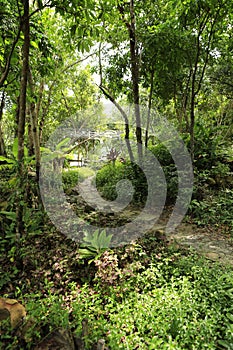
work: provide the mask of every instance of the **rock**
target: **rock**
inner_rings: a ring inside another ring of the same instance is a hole
[[[105,350],[105,340],[104,339],[100,339],[99,341],[98,339],[97,346],[97,350]]]
[[[17,300],[13,299],[4,298],[0,298],[0,320],[6,319],[6,318],[10,316],[11,324],[12,328],[14,329],[18,327],[26,316],[26,311],[24,307]]]
[[[209,259],[215,261],[219,260],[219,254],[214,252],[208,252],[203,254]]]
[[[73,339],[71,331],[67,329],[59,328],[51,333],[37,345],[34,349],[35,350],[75,350],[74,340]]]

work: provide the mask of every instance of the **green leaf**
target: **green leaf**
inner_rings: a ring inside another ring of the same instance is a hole
[[[38,49],[38,45],[35,41],[31,41],[30,43],[34,48]]]
[[[66,138],[59,143],[56,147],[56,150],[60,150],[63,146],[67,146],[69,144],[70,140],[70,138],[66,137],[68,138]]]
[[[53,152],[48,148],[44,147],[40,147],[40,151],[43,152],[51,154]]]
[[[229,350],[230,348],[231,350],[231,345],[228,341],[222,340],[218,340],[218,344],[224,347],[224,348]]]
[[[92,239],[92,237],[91,233],[87,232],[84,233],[83,241],[89,243],[91,243]]]
[[[99,232],[100,231],[96,230],[93,235],[92,241],[91,241],[93,248],[94,246],[97,250],[98,252],[100,248],[99,243]]]
[[[0,214],[5,215],[3,216],[7,216],[5,217],[15,222],[16,220],[16,214],[15,212],[1,211],[0,210]]]
[[[92,257],[96,255],[96,252],[90,250],[85,248],[79,248],[79,252],[80,258],[87,258]]]
[[[14,161],[16,160],[12,159],[2,156],[0,156],[0,161],[4,161],[10,164],[14,164],[16,162]]]
[[[102,231],[99,235],[99,244],[100,248],[109,248],[111,240],[113,235],[111,234],[107,236],[106,233],[105,229],[104,231]]]
[[[226,315],[229,320],[233,322],[233,315],[229,313],[226,314]]]
[[[109,248],[111,239],[112,239],[112,235],[108,235],[107,237],[105,230],[104,230],[101,232],[100,233],[98,229],[92,234],[89,232],[85,232],[83,240],[86,244],[88,247],[88,249],[91,249],[96,251],[96,253],[100,253],[103,250],[107,248]]]

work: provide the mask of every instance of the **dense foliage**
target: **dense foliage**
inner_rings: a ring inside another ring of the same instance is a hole
[[[155,239],[149,236],[139,243],[131,245],[117,251],[107,252],[94,260],[89,268],[89,277],[82,277],[77,267],[82,268],[77,255],[71,254],[69,263],[60,253],[56,258],[51,256],[52,262],[46,261],[43,270],[37,270],[37,280],[30,280],[30,290],[25,282],[17,290],[16,296],[26,307],[31,326],[24,329],[23,334],[12,337],[8,331],[8,321],[3,323],[1,327],[1,340],[5,345],[5,349],[16,349],[21,346],[25,349],[33,349],[36,344],[46,344],[44,336],[55,329],[61,327],[70,329],[77,338],[82,337],[82,323],[84,319],[88,319],[88,335],[84,337],[85,349],[92,349],[93,344],[103,337],[110,349],[134,349],[138,347],[142,349],[209,349],[230,349],[233,341],[232,334],[232,269],[223,268],[206,261],[190,252],[184,252],[159,246]],[[31,291],[37,284],[41,284],[39,290]]]
[[[99,340],[104,339],[107,349],[233,349],[232,267],[224,267],[171,245],[163,235],[154,228],[140,239],[128,245],[110,249],[112,236],[106,234],[105,227],[120,227],[134,218],[146,203],[149,185],[142,167],[147,149],[158,160],[166,181],[167,193],[163,216],[169,216],[176,202],[179,188],[179,169],[171,152],[174,142],[171,136],[174,128],[188,150],[194,173],[193,195],[184,221],[225,237],[233,240],[233,131],[232,126],[233,108],[233,4],[224,0],[200,0],[194,1],[168,0],[32,0],[2,0],[0,6],[0,265],[0,348],[8,350],[34,349],[39,350],[50,348],[49,342],[56,340],[60,331],[69,333],[69,339],[80,349],[99,349]],[[47,191],[53,204],[61,199],[55,190],[60,176],[63,182],[64,198],[68,199],[60,213],[55,208],[58,223],[64,221],[65,235],[58,233],[44,207],[41,183]],[[98,193],[107,201],[103,213],[81,196],[78,182],[93,183],[95,174]],[[66,238],[73,223],[66,215],[69,208],[81,219],[76,231],[84,237],[81,244]],[[16,328],[10,311],[19,300],[26,307],[28,317]],[[110,201],[124,201],[131,201],[121,213],[113,213]],[[97,229],[93,235],[81,228],[84,221],[104,229]],[[107,101],[116,108],[113,112],[103,109]],[[51,171],[45,177],[43,163],[47,164]],[[63,135],[64,125],[69,126],[69,134]],[[84,167],[71,168],[75,162]],[[160,179],[154,178],[160,191]],[[12,303],[5,308],[5,299]],[[162,126],[159,119],[167,120]]]

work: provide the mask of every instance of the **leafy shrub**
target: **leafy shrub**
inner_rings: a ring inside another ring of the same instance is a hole
[[[107,249],[110,247],[110,243],[112,238],[112,235],[107,235],[105,231],[104,230],[100,232],[101,231],[97,230],[93,233],[89,232],[88,231],[84,232],[83,243],[80,244],[80,247],[78,251],[79,253],[80,258],[91,258],[95,257],[95,259],[100,255]]]
[[[76,185],[77,185],[79,178],[79,174],[77,169],[72,170],[64,171],[63,170],[62,177],[63,186],[64,190],[66,190],[72,188]]]
[[[221,227],[223,231],[232,232],[233,234],[233,226],[232,222],[233,212],[233,194],[232,181],[233,177],[228,164],[225,164],[218,161],[209,169],[200,170],[196,169],[194,171],[195,177],[192,200],[189,209],[189,213],[194,223],[201,225],[212,225],[216,227]]]
[[[26,305],[27,315],[28,315],[18,333],[12,330],[12,335],[8,334],[9,330],[9,322],[4,322],[1,326],[0,330],[1,334],[0,347],[4,344],[4,349],[8,350],[27,349],[34,349],[35,345],[38,345],[42,339],[48,335],[53,330],[60,327],[66,329],[69,325],[69,310],[64,307],[64,301],[61,296],[51,293],[50,288],[53,287],[51,283],[46,285],[47,296],[45,298],[39,291],[37,294],[25,295],[23,297],[25,307]],[[15,334],[21,334],[19,338],[16,336],[12,336]],[[21,343],[21,346],[18,344]]]
[[[146,200],[147,196],[147,182],[146,177],[141,169],[136,165],[129,162],[123,163],[116,162],[115,166],[111,164],[108,164],[98,171],[96,180],[97,188],[101,193],[103,197],[109,200],[115,200],[117,197],[116,184],[121,180],[126,179],[130,180],[134,188],[133,203],[142,203]],[[162,166],[166,180],[167,186],[167,202],[172,203],[175,201],[177,194],[178,186],[178,182],[177,171],[173,161],[168,151],[165,151],[165,147],[160,147],[162,148],[158,148],[160,156],[162,153],[161,159],[157,156],[156,152],[157,148],[152,149],[154,154]],[[127,188],[125,194],[127,197]]]
[[[176,197],[177,199],[178,189],[178,179],[177,170],[175,166],[176,165],[171,165],[167,166],[164,166],[163,169],[165,175],[167,186],[167,202],[168,204],[172,204],[175,203]]]
[[[218,188],[225,188],[229,186],[231,186],[232,188],[233,182],[233,177],[230,171],[230,167],[228,164],[220,163],[222,162],[217,162],[210,170],[210,179],[213,179],[212,183],[213,185],[214,186]]]
[[[149,149],[149,151],[153,153],[153,154],[157,159],[161,165],[162,166],[167,166],[174,165],[174,161],[168,149],[164,144],[158,143],[158,144],[150,146]]]
[[[178,187],[178,179],[177,170],[173,159],[170,152],[169,151],[164,144],[157,143],[159,144],[151,146],[150,145],[149,149],[153,154],[156,158],[162,167],[166,179],[167,187],[167,203],[174,203],[177,197]]]
[[[117,197],[117,183],[122,180],[126,179],[130,181],[134,189],[133,202],[135,203],[142,202],[146,199],[147,193],[147,183],[146,178],[141,169],[137,165],[130,162],[123,163],[117,162],[114,164],[108,164],[98,171],[96,178],[96,183],[98,191],[99,190],[103,197],[109,200],[115,200]],[[127,189],[124,194],[127,196]]]
[[[219,126],[214,126],[213,124],[209,124],[208,121],[199,120],[195,122],[194,131],[195,136],[194,151],[194,165],[199,171],[205,170],[209,170],[219,162],[223,163],[229,159],[229,151],[231,147],[231,142],[225,138],[225,132],[223,127],[221,132]],[[188,148],[190,148],[190,140],[188,137],[185,142]]]
[[[211,195],[211,196],[216,192],[221,191],[232,188],[233,180],[233,175],[230,171],[229,165],[218,162],[213,166],[209,169],[202,170],[194,169],[194,176],[193,199],[199,201],[205,199]]]
[[[63,187],[65,191],[69,189],[71,189],[79,182],[81,182],[87,178],[93,175],[94,175],[94,171],[92,169],[85,167],[82,168],[70,169],[63,171],[62,176]]]
[[[190,205],[189,212],[191,215],[194,222],[199,225],[212,225],[216,227],[225,226],[221,228],[233,234],[233,224],[232,220],[233,214],[233,189],[223,189],[217,192],[211,191],[206,192],[205,197],[201,200],[193,199]]]

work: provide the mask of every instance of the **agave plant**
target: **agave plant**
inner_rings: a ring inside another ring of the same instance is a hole
[[[99,257],[102,253],[110,247],[110,243],[112,238],[112,234],[108,235],[107,235],[105,230],[102,231],[96,230],[93,234],[89,232],[84,232],[83,242],[80,246],[79,250],[79,254],[80,258],[95,258]]]

